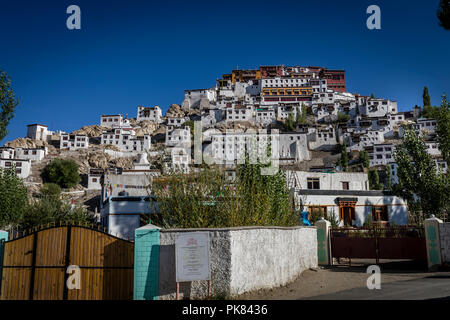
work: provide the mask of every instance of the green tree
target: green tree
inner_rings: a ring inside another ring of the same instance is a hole
[[[370,160],[368,152],[365,150],[364,150],[359,153],[359,161],[363,166],[364,168],[368,169],[370,166]]]
[[[439,148],[442,154],[443,159],[450,165],[450,104],[445,94],[444,94],[442,98],[441,105],[438,111],[436,116],[437,122],[436,132],[437,136],[437,141],[439,144]]]
[[[78,166],[74,160],[59,159],[55,159],[49,164],[45,167],[42,173],[42,177],[45,182],[55,183],[64,188],[68,188],[72,187],[76,185],[80,182],[80,177],[78,173]]]
[[[14,166],[8,169],[4,169],[0,168],[0,229],[7,229],[19,226],[21,219],[22,221],[23,214],[28,204],[28,199],[27,190],[23,183],[23,180],[17,176]]]
[[[375,97],[373,93],[371,95],[371,99],[375,99]]]
[[[40,191],[36,198],[28,206],[24,213],[19,227],[23,230],[43,225],[63,223],[77,224],[94,223],[95,221],[94,215],[80,206],[72,205],[62,200],[61,195],[61,190],[57,184],[45,184],[40,190]]]
[[[387,190],[391,191],[393,190],[392,185],[392,171],[390,165],[387,165],[385,170],[386,170],[387,175],[386,188]]]
[[[348,171],[348,167],[349,157],[347,150],[346,142],[344,141],[341,147],[341,155],[339,163],[345,173],[346,172]]]
[[[423,138],[417,135],[414,130],[405,127],[405,131],[402,144],[398,145],[395,152],[394,157],[398,166],[397,173],[399,183],[393,186],[394,193],[407,201],[411,212],[416,212],[421,211],[426,215],[434,214],[439,215],[448,210],[449,204],[448,195],[450,191],[449,186],[448,177],[442,173],[438,173],[434,160],[427,152]]]
[[[370,190],[380,190],[383,188],[379,178],[378,170],[374,169],[370,169],[368,173],[369,185]]]
[[[338,112],[338,122],[341,123],[345,123],[349,121],[350,117],[350,116],[344,113],[340,112]]]
[[[289,113],[288,117],[285,122],[285,127],[286,131],[294,131],[294,118],[292,114],[293,113]]]
[[[8,133],[7,127],[10,121],[14,116],[14,112],[15,108],[18,104],[18,99],[15,98],[15,94],[11,87],[11,80],[6,73],[0,70],[0,105],[1,109],[0,116],[0,142]]]
[[[450,31],[450,1],[446,0],[440,0],[439,8],[437,14],[439,21],[439,25],[445,29]]]
[[[301,108],[300,110],[297,106],[296,123],[297,125],[302,124],[304,124],[306,121],[307,108],[302,102]]]
[[[425,86],[423,90],[423,106],[425,109],[425,106],[431,106],[431,102],[430,97],[428,90],[429,89]]]

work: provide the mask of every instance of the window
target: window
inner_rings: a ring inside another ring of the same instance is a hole
[[[320,179],[318,178],[307,178],[307,188],[310,189],[320,189]]]
[[[343,190],[349,190],[349,182],[342,182],[342,186]]]
[[[372,217],[373,221],[388,221],[388,213],[387,206],[373,206],[372,209]]]
[[[93,178],[92,181],[93,182],[97,182],[97,178]]]

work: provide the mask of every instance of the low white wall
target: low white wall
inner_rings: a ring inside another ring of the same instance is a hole
[[[450,224],[449,222],[447,223],[443,223],[439,224],[440,244],[441,248],[442,262],[445,263],[450,263]]]
[[[175,242],[176,234],[182,232],[208,231],[210,235],[210,254],[212,285],[212,295],[221,297],[237,295],[249,291],[264,288],[271,288],[284,285],[293,280],[308,268],[314,268],[318,266],[317,251],[317,231],[315,227],[294,227],[290,228],[272,227],[243,227],[239,228],[207,229],[182,229],[160,230],[159,263],[159,294],[158,299],[175,299],[176,295],[175,268]],[[180,284],[180,298],[201,299],[207,297],[208,288],[207,281],[196,281]]]
[[[317,254],[317,230],[315,228],[259,228],[236,230],[231,230],[231,272],[230,295],[237,295],[249,291],[257,289],[268,288],[284,285],[294,280],[303,271],[309,268],[317,267],[318,263]]]

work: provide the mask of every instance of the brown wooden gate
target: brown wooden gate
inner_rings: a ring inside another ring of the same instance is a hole
[[[62,226],[40,230],[26,236],[8,241],[3,244],[3,264],[0,285],[0,300],[8,300],[112,300],[119,299],[124,300],[133,299],[134,243],[113,236],[98,230],[80,226]],[[68,289],[66,283],[69,275],[66,271],[69,265],[77,265],[80,269],[80,289]]]
[[[332,229],[330,233],[331,243],[331,252],[333,258],[344,258],[353,259],[375,259],[377,262],[381,259],[385,259],[394,260],[398,259],[405,260],[427,260],[426,246],[426,242],[423,228],[413,227],[388,227],[386,228],[340,228]]]

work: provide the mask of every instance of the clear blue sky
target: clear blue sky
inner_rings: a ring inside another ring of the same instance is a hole
[[[438,105],[443,92],[450,93],[450,32],[439,27],[436,15],[438,0],[407,1],[403,0],[332,0],[328,1],[280,0],[275,1],[255,0],[164,1],[136,0],[118,1],[106,0],[8,1],[0,0],[0,27],[1,33],[0,68],[11,76],[14,89],[21,102],[9,127],[10,133],[1,143],[26,135],[26,125],[32,123],[46,123],[52,131],[58,129],[70,132],[84,125],[99,124],[100,114],[122,113],[135,118],[138,105],[160,105],[165,112],[170,104],[183,102],[184,89],[213,87],[217,78],[235,68],[256,68],[260,65],[282,64],[287,65],[317,65],[346,70],[347,91],[398,100],[400,110],[409,109],[416,104],[421,104],[423,86],[429,86],[432,103]],[[70,31],[66,27],[66,7],[75,3],[81,7],[81,30]],[[366,25],[366,7],[374,3],[381,7],[381,30],[367,30]]]

